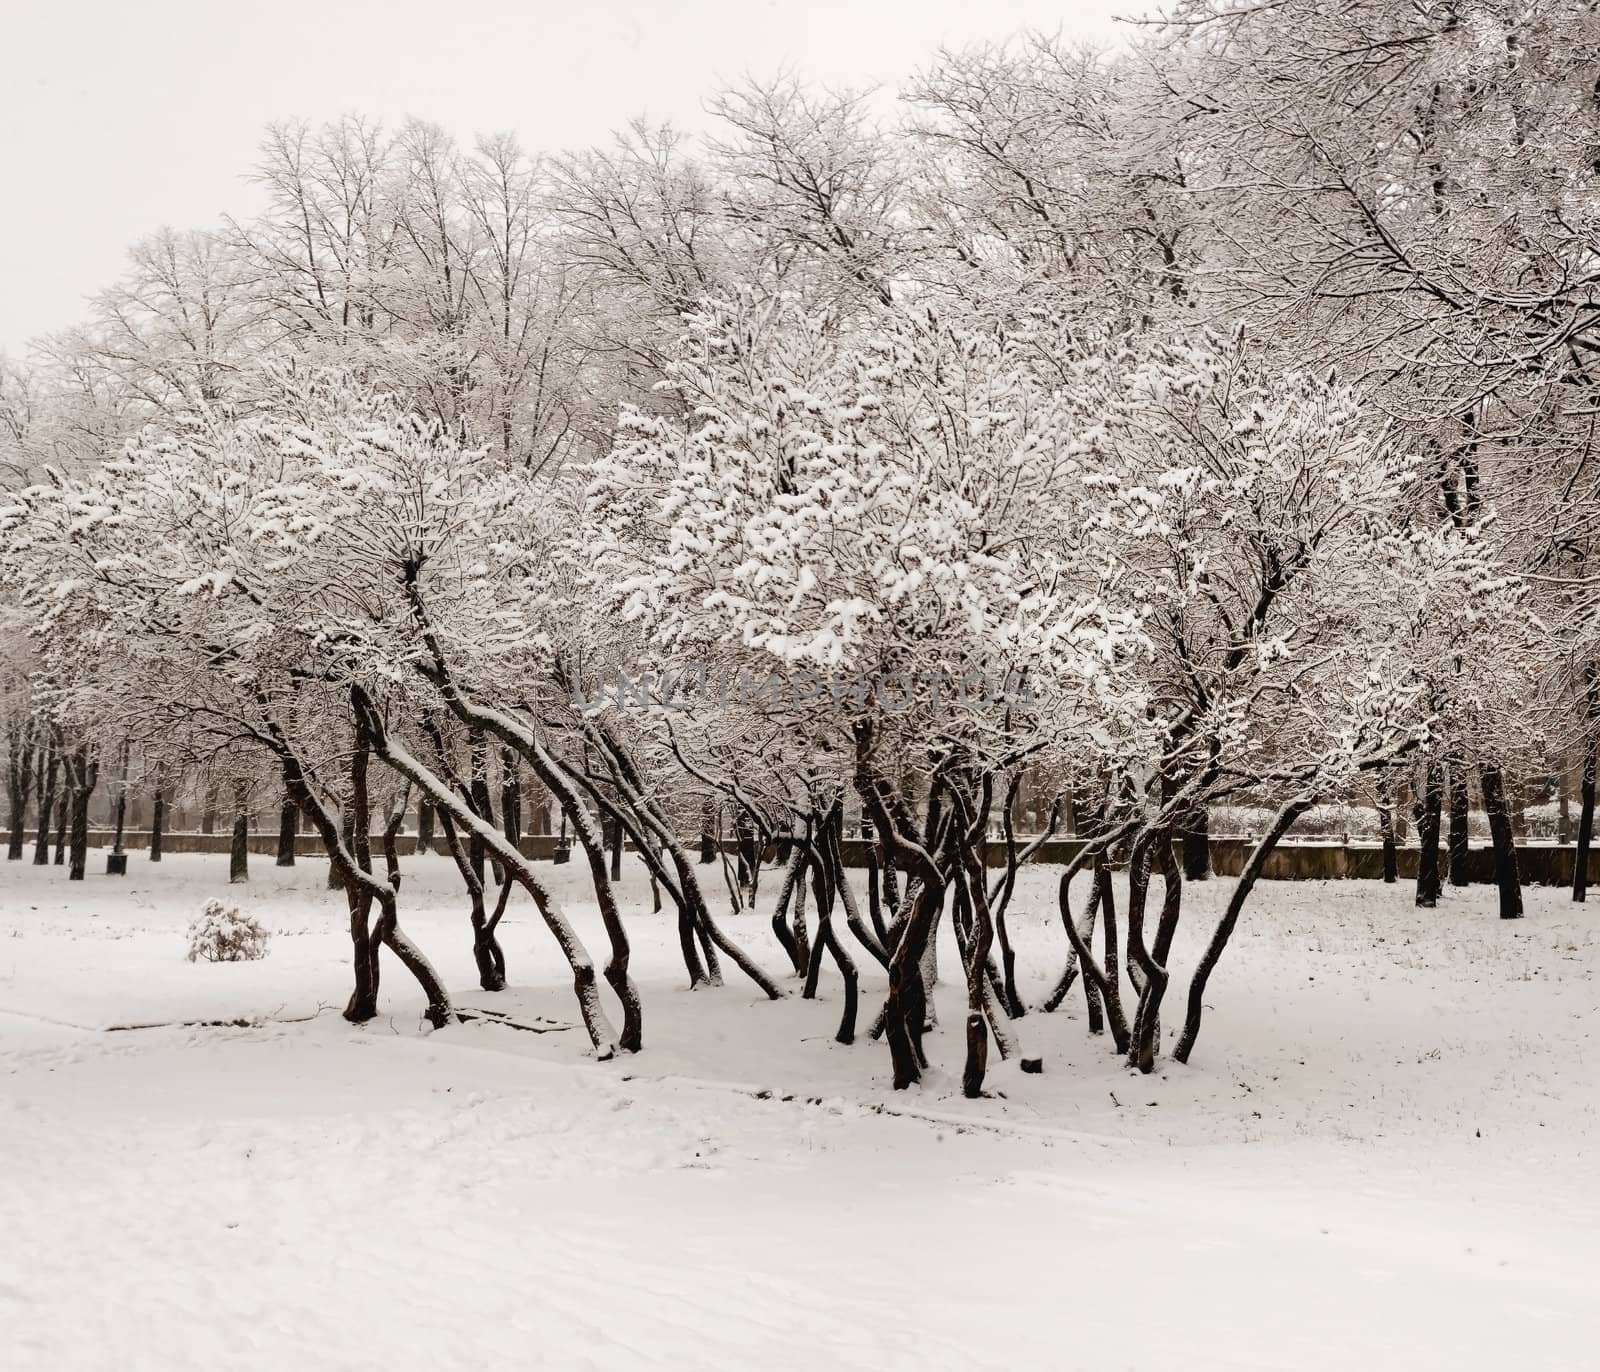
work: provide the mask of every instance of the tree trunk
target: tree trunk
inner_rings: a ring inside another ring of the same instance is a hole
[[[1187,1064],[1200,1029],[1205,989],[1237,923],[1242,908],[1277,842],[1300,815],[1311,807],[1312,797],[1301,795],[1283,806],[1249,856],[1222,917],[1198,965],[1189,989],[1185,1023],[1173,1052],[1174,1059]],[[1436,848],[1438,808],[1435,804],[1434,839]],[[1431,779],[1436,775],[1431,763],[1428,771]]]
[[[1059,882],[1058,896],[1063,922],[1086,984],[1086,997],[1092,985],[1090,1033],[1101,1032],[1094,1009],[1102,1010],[1109,1025],[1116,1051],[1126,1055],[1130,1044],[1130,1032],[1121,1008],[1119,984],[1117,923],[1112,893],[1110,868],[1104,854],[1096,854],[1095,861],[1099,874],[1092,899],[1098,898],[1100,918],[1104,933],[1105,967],[1099,965],[1092,952],[1093,921],[1086,918],[1082,927],[1072,919],[1070,905],[1070,881],[1074,871],[1070,866]]]
[[[338,830],[340,839],[348,850],[355,852],[355,830],[354,809],[347,796],[340,809],[338,820]],[[330,852],[330,860],[325,886],[330,890],[343,889],[347,884]],[[376,958],[376,944],[374,944],[372,956]],[[368,911],[369,916],[371,900],[369,896]]]
[[[507,746],[501,746],[501,812],[502,830],[513,847],[519,845],[523,832],[522,793],[516,754]]]
[[[995,935],[993,919],[987,896],[986,872],[975,846],[981,851],[981,839],[976,846],[958,837],[960,869],[957,874],[958,889],[970,917],[970,935],[967,941],[965,967],[968,1001],[965,1029],[966,1049],[962,1081],[963,1095],[970,1099],[982,1097],[988,1059],[988,1031],[986,1007],[986,975]]]
[[[718,847],[715,831],[716,805],[713,798],[707,797],[703,803],[702,812],[699,861],[703,865],[713,864],[718,858]]]
[[[1442,798],[1442,784],[1439,765],[1431,759],[1425,765],[1424,785],[1418,817],[1419,861],[1414,904],[1421,908],[1436,908],[1440,892],[1439,845]]]
[[[1468,830],[1469,796],[1464,765],[1452,761],[1449,772],[1449,821],[1447,845],[1449,884],[1458,887],[1469,884],[1469,834]]]
[[[13,788],[9,795],[10,807],[10,824],[8,840],[7,861],[16,861],[22,858],[25,847],[25,827],[27,796],[25,791],[19,798],[18,792]]]
[[[437,814],[447,849],[469,894],[469,918],[473,934],[473,952],[481,989],[491,992],[502,991],[505,985],[505,959],[496,935],[497,920],[505,907],[504,900],[499,902],[494,921],[487,914],[482,883],[459,837],[453,817],[448,809],[438,809]],[[508,897],[510,888],[507,882],[501,889],[501,897]]]
[[[1143,937],[1144,905],[1148,897],[1150,872],[1147,868],[1137,895],[1139,906],[1136,920],[1133,904],[1135,895],[1130,891],[1128,946],[1143,978],[1130,1035],[1129,1063],[1143,1073],[1152,1073],[1160,1038],[1160,1010],[1169,981],[1168,961],[1181,910],[1183,874],[1172,853],[1170,835],[1159,834],[1150,850],[1150,860],[1163,879],[1162,909],[1153,946],[1147,948]]]
[[[772,930],[796,974],[801,975],[806,965],[788,923],[788,911],[798,885],[803,879],[806,865],[805,849],[801,844],[794,844],[771,919]]]
[[[201,833],[205,835],[212,835],[215,831],[217,797],[215,784],[208,782],[203,793],[201,823]]]
[[[1497,764],[1484,764],[1480,770],[1480,781],[1491,831],[1495,877],[1499,898],[1499,915],[1502,920],[1522,918],[1523,911],[1513,829],[1507,804],[1503,774]]]
[[[1580,805],[1576,846],[1572,898],[1578,902],[1586,902],[1590,851],[1593,837],[1597,774],[1600,769],[1600,671],[1592,662],[1586,670],[1587,721],[1588,727],[1585,738],[1580,785]]]
[[[1209,838],[1209,810],[1202,806],[1192,811],[1182,832],[1182,874],[1184,879],[1192,881],[1208,880],[1211,872]]]
[[[30,726],[13,732],[12,749],[8,762],[8,796],[10,808],[10,825],[7,861],[18,861],[23,857],[26,843],[26,813],[33,784],[33,774],[37,758],[33,736],[34,730]]]
[[[46,865],[49,860],[49,842],[61,760],[59,749],[53,740],[47,746],[46,760],[40,767],[37,775],[38,801],[37,823],[38,827],[33,861],[33,865]]]
[[[72,766],[69,880],[80,881],[85,878],[88,842],[88,816],[90,800],[97,782],[99,766],[90,758],[87,747],[79,747]]]
[[[161,862],[162,856],[167,799],[165,788],[158,782],[153,798],[152,805],[149,857],[150,862]]]
[[[1377,796],[1377,811],[1382,843],[1382,853],[1383,881],[1387,884],[1396,884],[1398,879],[1398,861],[1393,790],[1386,776],[1378,781]]]
[[[424,797],[418,801],[418,828],[416,844],[416,852],[420,854],[432,852],[434,846],[436,829],[436,811],[430,799]]]
[[[488,784],[488,761],[487,746],[481,729],[471,729],[469,733],[469,753],[470,763],[469,792],[473,809],[479,818],[491,826],[495,822]],[[469,838],[469,857],[476,877],[480,884],[484,883],[486,869],[487,847],[485,839],[474,829]],[[497,884],[503,879],[498,863],[491,865]]]
[[[232,829],[230,848],[230,885],[248,882],[248,849],[249,817],[247,809],[247,798],[243,785],[235,787],[235,817]]]
[[[296,841],[299,830],[299,808],[286,788],[280,811],[276,858],[276,867],[291,867],[295,865]]]
[[[54,865],[63,865],[65,861],[68,829],[72,806],[73,789],[70,764],[64,764],[62,788],[56,811],[56,827],[54,837]]]
[[[803,998],[813,1000],[819,978],[822,951],[826,947],[843,979],[843,1009],[835,1040],[845,1046],[854,1042],[858,1001],[858,974],[854,962],[839,940],[833,926],[832,917],[839,877],[832,864],[832,821],[826,819],[818,835],[819,843],[810,858],[812,884],[818,916],[817,942],[813,960],[808,972]]]
[[[610,826],[608,835],[610,859],[609,878],[611,882],[621,881],[624,844],[623,830],[620,823],[613,822]]]

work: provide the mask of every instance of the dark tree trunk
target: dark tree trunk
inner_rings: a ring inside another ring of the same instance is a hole
[[[435,844],[436,821],[436,810],[430,799],[423,797],[418,804],[418,827],[416,850],[419,854],[431,852]]]
[[[167,797],[165,789],[158,783],[153,796],[152,807],[149,856],[150,862],[160,862],[162,858],[165,819],[167,806]]]
[[[216,786],[212,783],[208,783],[203,791],[201,825],[201,833],[205,835],[212,835],[215,831],[217,808]]]
[[[1512,824],[1507,804],[1503,774],[1497,764],[1486,764],[1480,768],[1480,782],[1491,831],[1495,879],[1498,890],[1500,919],[1505,920],[1522,918],[1523,911],[1518,868]]]
[[[11,755],[8,761],[8,796],[10,808],[10,825],[7,858],[8,862],[22,860],[26,843],[26,813],[33,784],[33,776],[37,755],[33,740],[32,727],[18,730],[13,734]]]
[[[1418,816],[1419,861],[1415,895],[1416,906],[1423,908],[1435,908],[1440,894],[1439,845],[1442,798],[1442,784],[1439,766],[1431,759],[1425,766],[1425,775]]]
[[[1070,868],[1061,877],[1058,896],[1063,922],[1085,982],[1085,991],[1090,1007],[1090,1033],[1102,1032],[1098,1012],[1104,1012],[1118,1054],[1127,1054],[1130,1043],[1130,1032],[1121,1009],[1119,980],[1117,927],[1109,863],[1103,853],[1095,856],[1098,875],[1092,900],[1097,901],[1104,932],[1105,966],[1101,967],[1092,952],[1093,920],[1086,917],[1082,926],[1072,919],[1070,904],[1070,880],[1074,870]]]
[[[880,880],[880,869],[877,838],[873,826],[868,822],[862,826],[862,835],[867,871],[868,912],[874,934],[880,946],[887,948],[890,942],[883,915]]]
[[[1469,885],[1469,795],[1464,766],[1458,763],[1451,763],[1449,779],[1449,822],[1447,843],[1449,884],[1458,887]]]
[[[792,849],[771,919],[772,930],[796,974],[801,976],[806,966],[788,923],[788,912],[799,882],[803,880],[806,863],[805,849],[797,843]]]
[[[624,847],[624,836],[621,824],[617,822],[611,822],[607,836],[610,856],[609,878],[611,882],[620,881],[622,876],[622,863]]]
[[[551,834],[550,803],[549,792],[541,780],[536,777],[530,778],[525,790],[526,832],[536,835],[542,836]]]
[[[1588,885],[1588,869],[1594,826],[1597,773],[1600,769],[1600,669],[1591,663],[1586,672],[1588,729],[1585,738],[1580,785],[1580,805],[1576,846],[1572,897],[1574,901],[1585,902]]]
[[[513,847],[520,843],[523,831],[522,794],[517,757],[509,747],[501,746],[501,812],[502,830]]]
[[[79,747],[71,768],[72,784],[71,791],[69,880],[80,881],[85,878],[87,861],[88,833],[88,816],[90,800],[97,783],[99,767],[90,757],[86,747]]]
[[[899,917],[901,902],[897,856],[892,846],[885,842],[882,852],[881,880],[882,884],[882,902],[886,918],[891,924]]]
[[[702,811],[699,861],[703,865],[714,863],[718,857],[718,847],[715,830],[716,805],[711,798],[707,797],[703,804]]]
[[[460,840],[453,817],[448,810],[440,808],[437,812],[446,847],[469,894],[469,919],[473,934],[473,952],[481,989],[496,993],[505,987],[505,958],[497,938],[497,922],[505,907],[502,900],[492,921],[487,913],[482,882]],[[501,889],[501,897],[508,897],[510,888],[507,882]]]
[[[1209,810],[1202,806],[1191,812],[1182,833],[1182,874],[1184,879],[1191,881],[1206,881],[1210,875]]]
[[[1199,963],[1189,988],[1185,1023],[1173,1052],[1174,1058],[1181,1063],[1187,1063],[1200,1030],[1206,986],[1229,941],[1243,907],[1267,860],[1278,841],[1298,817],[1311,807],[1311,797],[1301,796],[1292,800],[1278,812],[1267,831],[1249,855],[1223,915]],[[1435,809],[1435,844],[1437,839],[1437,807]]]
[[[71,814],[73,789],[70,761],[64,765],[64,772],[60,798],[57,807],[53,865],[63,865],[66,857],[67,836]]]
[[[487,747],[482,731],[476,729],[469,731],[469,749],[470,765],[469,792],[473,810],[487,825],[495,822],[488,784],[488,762]],[[487,848],[484,840],[475,829],[469,837],[469,859],[478,882],[483,885],[485,877]],[[492,867],[497,884],[502,879],[499,865],[497,861]]]
[[[299,807],[286,789],[280,811],[276,858],[276,867],[291,867],[295,865],[297,836],[299,831]]]
[[[240,884],[248,881],[248,850],[249,816],[247,809],[248,800],[244,789],[242,785],[235,787],[235,818],[231,830],[229,884]]]
[[[738,880],[751,902],[755,901],[758,885],[762,846],[757,830],[747,815],[741,812],[735,827],[739,865]]]
[[[26,837],[25,827],[27,796],[25,792],[19,797],[14,789],[10,796],[10,825],[8,838],[7,861],[19,861],[24,855]]]
[[[49,860],[49,845],[60,767],[60,749],[52,742],[49,746],[45,764],[40,767],[37,781],[38,791],[37,833],[33,861],[33,865],[47,865]]]
[[[955,835],[958,900],[969,917],[964,960],[968,1000],[965,1028],[966,1051],[962,1079],[963,1095],[970,1099],[982,1096],[988,1060],[987,974],[995,938],[993,915],[988,901],[986,870],[981,857],[983,845],[980,834],[988,819],[988,795],[986,790],[984,803],[974,822],[967,825],[964,833]],[[1015,792],[1007,794],[1008,826],[1010,805]]]
[[[544,750],[524,747],[525,756],[547,794],[562,807],[563,818],[570,816],[580,845],[584,850],[599,910],[606,929],[612,954],[603,973],[623,1008],[623,1022],[617,1045],[625,1052],[638,1052],[642,1047],[642,1003],[631,975],[631,947],[604,861],[603,835],[598,832],[570,773]],[[614,823],[619,839],[624,830],[619,817]],[[641,843],[640,850],[648,862],[647,846]]]
[[[338,830],[340,839],[348,850],[354,851],[355,828],[352,808],[347,797],[339,813]],[[344,889],[348,884],[332,854],[329,849],[330,857],[325,886],[330,890]],[[370,916],[371,898],[369,894],[364,920]],[[375,960],[377,944],[373,944],[372,956]]]
[[[858,1001],[858,973],[853,960],[838,938],[832,922],[832,912],[838,887],[838,875],[832,864],[833,844],[833,820],[827,819],[819,832],[817,849],[811,853],[809,863],[818,919],[816,948],[807,975],[803,998],[813,1000],[817,988],[823,948],[828,951],[841,975],[844,988],[844,1003],[840,1024],[835,1036],[836,1041],[847,1046],[854,1042]]]
[[[1143,980],[1131,1030],[1129,1063],[1143,1073],[1152,1073],[1160,1038],[1160,1008],[1170,980],[1168,966],[1170,950],[1181,912],[1183,877],[1180,866],[1173,857],[1171,840],[1164,834],[1157,837],[1150,856],[1163,879],[1163,902],[1154,945],[1146,949],[1143,933],[1143,903],[1148,898],[1149,872],[1145,873],[1138,895],[1141,907],[1138,912],[1136,933],[1131,894],[1128,939],[1130,951],[1140,969]]]
[[[797,884],[793,904],[792,934],[796,949],[797,975],[805,976],[811,957],[811,943],[808,932],[807,915],[807,901],[808,887],[802,871],[802,878]]]
[[[1385,777],[1378,782],[1377,811],[1382,843],[1383,881],[1387,884],[1396,884],[1398,880],[1398,860],[1393,790]]]

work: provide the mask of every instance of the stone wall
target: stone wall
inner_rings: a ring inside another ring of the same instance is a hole
[[[1279,880],[1382,879],[1382,850],[1370,843],[1282,842],[1268,858],[1262,879]],[[1518,865],[1524,884],[1571,885],[1575,864],[1575,848],[1571,845],[1518,843]],[[169,832],[162,836],[165,853],[228,853],[230,833]],[[1218,875],[1235,876],[1240,872],[1254,842],[1246,838],[1218,838],[1211,841],[1212,867]],[[1081,840],[1065,838],[1045,842],[1034,860],[1055,864],[1068,863],[1081,848]],[[1469,856],[1469,879],[1475,883],[1492,883],[1492,853],[1486,846],[1475,844]],[[529,835],[520,840],[521,852],[531,860],[548,861],[554,856],[557,840],[553,835]],[[1402,846],[1397,853],[1399,874],[1402,880],[1415,879],[1420,849]],[[271,856],[276,854],[277,835],[268,831],[249,834],[249,852]],[[845,839],[842,853],[847,867],[865,867],[865,844],[859,839]],[[322,858],[322,844],[315,835],[301,834],[297,840],[297,856]],[[133,854],[148,851],[149,831],[127,830],[123,847]],[[90,846],[108,849],[113,836],[110,830],[91,830]],[[405,833],[397,838],[398,853],[407,857],[415,851],[415,835]],[[990,844],[988,860],[990,867],[1004,866],[1004,846],[997,842]],[[1600,887],[1600,850],[1590,853],[1590,881]],[[1440,871],[1445,872],[1445,854],[1441,846]]]

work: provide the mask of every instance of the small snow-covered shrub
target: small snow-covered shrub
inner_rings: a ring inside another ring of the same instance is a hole
[[[188,961],[204,960],[209,962],[255,960],[265,957],[270,933],[251,916],[243,913],[236,907],[225,907],[217,899],[209,899],[190,925]]]

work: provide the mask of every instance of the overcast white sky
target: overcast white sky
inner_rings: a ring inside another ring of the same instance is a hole
[[[1092,37],[1112,35],[1112,15],[1143,10],[1141,0],[318,0],[2,0],[6,77],[0,84],[0,165],[6,190],[0,216],[0,350],[17,351],[30,336],[69,325],[83,313],[85,298],[118,275],[126,245],[157,226],[196,227],[251,208],[254,193],[242,178],[266,123],[300,115],[318,121],[350,110],[394,120],[412,114],[439,122],[461,137],[509,127],[533,150],[592,144],[636,112],[698,122],[703,95],[721,78],[772,71],[785,64],[829,82],[898,82],[943,42],[959,44],[1031,27]]]

